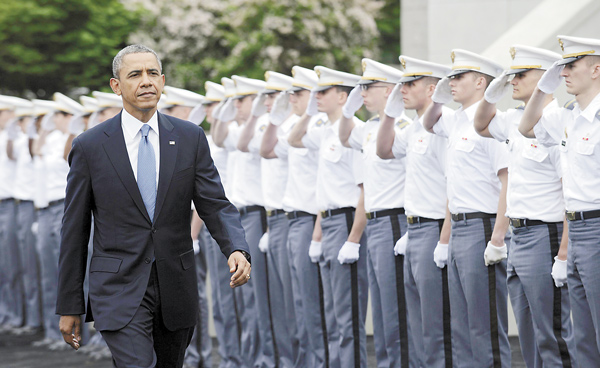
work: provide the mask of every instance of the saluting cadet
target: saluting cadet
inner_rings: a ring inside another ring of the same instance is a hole
[[[419,365],[425,367],[452,367],[452,351],[450,321],[450,307],[447,270],[448,243],[450,235],[450,219],[445,220],[447,209],[445,169],[447,139],[427,132],[423,127],[422,118],[426,109],[431,103],[431,97],[439,80],[449,73],[450,69],[441,65],[401,55],[399,58],[404,74],[388,99],[377,137],[377,153],[380,158],[397,160],[406,157],[406,178],[404,196],[404,206],[407,215],[408,227],[404,252],[406,301],[411,332],[410,338],[414,341],[416,351],[420,353]],[[412,124],[400,131],[394,129],[394,121],[404,114],[405,109],[415,109],[416,116]],[[397,249],[401,254],[403,249]]]
[[[562,59],[556,62],[542,75],[532,96],[526,106],[519,128],[522,134],[548,146],[558,146],[561,156],[564,198],[569,229],[569,238],[567,274],[577,360],[580,367],[596,367],[600,361],[600,249],[600,193],[598,189],[600,182],[600,55],[600,40],[567,36],[557,36],[563,52]],[[568,93],[574,95],[577,102],[572,110],[563,109],[545,110],[546,95],[551,95],[564,79]]]
[[[286,212],[289,227],[287,241],[287,247],[293,294],[295,318],[299,348],[298,356],[294,367],[325,367],[329,363],[323,299],[323,290],[318,266],[311,262],[308,252],[318,212],[315,197],[315,186],[318,160],[316,151],[300,148],[290,147],[287,141],[290,131],[301,118],[310,120],[308,129],[321,128],[326,118],[322,113],[312,117],[305,115],[311,89],[317,86],[318,77],[313,70],[296,66],[292,68],[293,79],[287,91],[276,98],[271,109],[269,117],[270,124],[264,132],[261,147],[261,156],[266,159],[279,158],[288,162],[286,184],[281,206]]]
[[[461,366],[486,367],[510,367],[511,353],[507,334],[508,322],[507,309],[506,258],[507,251],[504,240],[508,226],[508,219],[504,216],[506,204],[505,199],[507,175],[508,155],[504,146],[499,142],[479,137],[473,126],[473,118],[485,90],[493,78],[502,72],[501,66],[486,58],[468,51],[456,49],[451,52],[452,71],[438,83],[432,98],[433,103],[427,108],[423,121],[425,129],[448,139],[446,176],[449,207],[452,217],[452,228],[449,249],[448,277],[450,294],[453,357]],[[442,105],[453,100],[462,105],[456,112],[447,114],[442,112]]]
[[[79,100],[83,108],[82,112],[72,117],[69,122],[68,132],[69,134],[66,142],[63,156],[65,160],[68,160],[68,155],[71,150],[73,139],[88,129],[89,124],[92,114],[99,110],[98,103],[95,98],[87,96],[80,96]]]
[[[339,128],[340,140],[344,146],[362,152],[365,161],[364,192],[367,223],[366,229],[368,248],[367,268],[374,328],[375,353],[378,365],[382,367],[397,366],[408,367],[410,359],[413,367],[418,365],[418,354],[415,353],[407,322],[404,283],[404,254],[399,254],[392,258],[394,246],[406,232],[406,218],[404,211],[405,160],[386,161],[378,157],[376,153],[377,135],[383,110],[389,95],[402,76],[398,69],[365,58],[362,61],[363,75],[350,94],[343,108]],[[369,112],[378,114],[363,124],[354,124],[353,119],[354,115],[364,104]],[[398,120],[398,130],[405,128],[411,123],[405,115]]]
[[[569,367],[574,366],[574,345],[567,288],[563,286],[566,280],[566,267],[558,267],[562,264],[566,265],[568,237],[567,226],[563,228],[564,212],[559,151],[557,146],[546,148],[535,140],[523,137],[518,130],[518,125],[523,114],[524,107],[528,102],[542,74],[561,56],[557,53],[533,47],[515,45],[509,49],[512,57],[511,68],[496,78],[487,89],[475,115],[475,127],[479,134],[506,143],[510,153],[507,200],[507,214],[513,227],[507,267],[508,277],[508,288],[519,331],[519,340],[524,359],[528,367],[557,366]],[[496,111],[495,105],[513,85],[512,98],[525,103],[520,107],[503,112]],[[544,100],[544,111],[558,110],[557,103],[549,93]],[[557,266],[564,274],[559,275]]]
[[[121,97],[113,93],[108,93],[97,91],[93,91],[92,94],[97,101],[98,109],[91,115],[86,129],[90,129],[106,120],[115,116],[121,111],[122,107],[122,101]]]
[[[326,113],[328,118],[326,128],[307,131],[308,120],[302,120],[294,126],[289,138],[290,145],[299,148],[306,148],[319,151],[319,163],[317,175],[317,190],[316,194],[318,207],[321,211],[322,249],[321,273],[323,278],[325,299],[332,298],[334,321],[328,322],[327,329],[336,328],[339,334],[339,354],[341,367],[366,367],[366,337],[364,327],[366,313],[368,286],[366,263],[366,240],[363,235],[366,219],[363,215],[364,211],[364,199],[362,187],[363,159],[359,153],[349,148],[343,147],[339,139],[339,121],[342,115],[342,109],[352,89],[361,77],[316,65],[315,70],[319,78],[318,86],[312,90],[307,109],[309,115],[315,115],[317,110]],[[364,124],[360,119],[355,118],[355,124]],[[330,349],[329,354],[335,353]]]

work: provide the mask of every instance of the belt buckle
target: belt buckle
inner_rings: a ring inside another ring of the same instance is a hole
[[[407,216],[407,222],[410,224],[414,224],[418,222],[417,217],[415,216]]]
[[[523,224],[522,219],[511,219],[511,220],[513,227],[518,228],[522,227],[524,226],[524,222]]]
[[[274,216],[275,215],[275,211],[273,210],[267,210],[267,216],[270,217]]]
[[[323,210],[322,212],[321,210],[321,217],[323,218],[327,217],[328,212],[327,210]]]
[[[576,212],[574,211],[568,211],[567,210],[566,215],[567,220],[572,221],[576,220]]]
[[[370,220],[375,218],[374,213],[370,212],[366,212],[365,214],[367,219]]]

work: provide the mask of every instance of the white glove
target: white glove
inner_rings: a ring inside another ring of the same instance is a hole
[[[37,235],[38,233],[38,222],[33,222],[31,226],[31,230],[34,235]]]
[[[322,255],[322,245],[320,241],[311,241],[311,243],[309,249],[308,254],[310,258],[313,263],[318,263]]]
[[[564,286],[567,281],[567,261],[558,259],[558,257],[554,257],[555,261],[553,265],[551,274],[554,280],[555,286],[558,288]]]
[[[267,252],[269,248],[269,236],[268,232],[266,233],[264,233],[259,242],[258,246],[259,250],[263,253],[267,253]]]
[[[511,86],[508,80],[509,76],[506,70],[502,72],[502,74],[495,78],[490,84],[485,91],[484,96],[485,100],[491,104],[495,104],[502,99],[502,97],[510,90]]]
[[[191,111],[188,117],[188,120],[193,123],[197,125],[199,125],[203,122],[207,115],[205,105],[201,104],[197,104]]]
[[[306,110],[306,114],[309,116],[313,116],[317,114],[319,111],[318,112],[317,99],[317,92],[311,90],[310,94],[309,99]]]
[[[193,240],[193,250],[195,255],[199,254],[200,252],[199,240],[198,239],[194,239],[196,240]]]
[[[447,265],[448,261],[448,244],[445,244],[438,242],[437,245],[434,250],[433,255],[433,259],[435,263],[438,268],[443,268]]]
[[[27,134],[30,140],[31,139],[37,139],[38,136],[37,129],[36,121],[35,120],[31,120],[27,128]]]
[[[349,264],[358,261],[359,257],[359,252],[360,244],[346,241],[340,250],[337,258],[340,264]]]
[[[41,124],[41,129],[49,132],[55,130],[56,126],[53,119],[54,117],[54,113],[50,113],[45,115],[42,119]]]
[[[489,241],[484,253],[484,261],[486,266],[494,265],[501,262],[502,260],[507,258],[507,248],[505,243],[502,247],[498,247],[494,245]]]
[[[69,133],[75,136],[77,136],[81,134],[85,129],[85,123],[82,116],[80,115],[75,115],[77,116],[73,116],[69,123]]]
[[[220,112],[222,108],[226,102],[226,100],[222,100],[213,108],[211,112],[211,116],[213,119],[214,120],[218,120],[220,116]]]
[[[343,116],[349,119],[353,117],[356,112],[361,108],[364,102],[364,99],[361,94],[361,85],[356,85],[352,90],[348,96],[347,100],[342,109]]]
[[[405,109],[402,93],[401,94],[402,83],[396,84],[388,98],[385,106],[384,113],[388,116],[393,118],[397,118],[401,116]]]
[[[281,125],[287,118],[291,114],[290,95],[287,93],[282,92],[275,99],[269,116],[270,118],[270,123],[276,126]]]
[[[408,234],[407,233],[399,239],[396,243],[394,247],[394,255],[396,256],[401,255],[405,255],[408,238]]]
[[[13,141],[18,138],[19,133],[20,129],[19,124],[19,119],[15,118],[7,123],[6,132],[7,130],[7,139]]]
[[[434,92],[431,98],[433,102],[443,104],[449,103],[453,100],[451,92],[451,88],[449,84],[451,80],[447,77],[443,77],[437,84]]]
[[[235,107],[233,99],[229,98],[221,108],[219,114],[219,120],[222,122],[228,122],[232,121],[235,117],[237,113],[237,109]]]
[[[542,76],[538,82],[537,86],[540,90],[546,94],[551,94],[557,89],[564,79],[565,78],[560,75],[565,65],[558,65],[558,60],[552,64],[552,65]]]
[[[266,99],[266,94],[260,93],[259,93],[253,101],[252,106],[251,112],[252,116],[258,117],[261,116],[267,112],[267,107],[264,103]]]

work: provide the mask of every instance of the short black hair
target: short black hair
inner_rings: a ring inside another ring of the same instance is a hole
[[[344,92],[349,95],[353,88],[353,87],[337,85],[335,87],[338,92]]]

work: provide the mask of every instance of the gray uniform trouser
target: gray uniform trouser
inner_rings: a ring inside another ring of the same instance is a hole
[[[296,324],[298,331],[300,355],[305,354],[304,367],[326,368],[329,358],[323,289],[319,265],[312,262],[308,255],[308,251],[311,241],[316,216],[304,216],[289,220],[288,245],[291,261],[290,267],[294,294]],[[302,367],[298,363],[296,367]]]
[[[60,231],[62,224],[62,220],[64,209],[63,203],[59,203],[45,208],[38,211],[38,234],[37,243],[40,256],[43,310],[45,337],[56,340],[63,340],[58,326],[59,316],[55,313],[57,294],[58,270],[58,262],[60,247]]]
[[[242,318],[242,336],[241,347],[242,353],[246,355],[244,360],[255,367],[274,367],[277,359],[277,350],[273,337],[269,290],[269,278],[267,266],[267,255],[259,251],[258,244],[267,227],[265,210],[246,213],[241,216],[242,225],[244,229],[252,258],[252,275],[247,285],[241,286],[244,302],[244,310]]]
[[[556,288],[551,275],[554,258],[558,253],[563,227],[563,223],[550,223],[546,225],[527,226],[513,229],[508,260],[507,273],[508,290],[517,323],[522,354],[528,368],[553,367],[575,367],[574,344],[570,314],[569,293],[567,287]]]
[[[23,306],[24,308],[21,261],[18,246],[15,219],[16,219],[16,206],[14,200],[4,200],[0,202],[0,265],[2,269],[0,271],[0,324],[14,327],[18,327],[22,325],[24,321]]]
[[[268,266],[270,302],[274,334],[279,360],[279,367],[283,368],[294,367],[298,358],[299,344],[297,333],[294,301],[290,267],[290,259],[287,247],[288,231],[288,220],[284,212],[267,217],[269,231]],[[304,362],[299,366],[304,367]]]
[[[482,368],[489,367],[498,367],[509,368],[511,364],[511,353],[507,333],[508,325],[506,267],[506,261],[486,267],[484,263],[484,252],[493,230],[495,218],[452,221],[452,230],[449,251],[448,274],[450,294],[453,360],[456,367]]]
[[[200,252],[194,256],[196,265],[198,285],[199,307],[199,312],[198,321],[194,330],[190,343],[185,352],[185,362],[195,367],[212,367],[211,350],[212,352],[212,341],[208,329],[209,311],[207,293],[206,289],[207,269],[206,239],[199,234],[199,239]],[[201,233],[205,230],[203,226]]]
[[[24,295],[26,313],[25,322],[27,326],[34,327],[42,327],[41,301],[41,290],[39,274],[39,256],[36,247],[36,238],[31,229],[32,225],[36,220],[36,212],[32,201],[20,201],[17,205],[17,231],[18,247],[20,252]]]
[[[405,257],[405,281],[407,306],[412,339],[415,343],[415,347],[421,354],[419,358],[421,367],[442,368],[452,368],[451,319],[447,266],[441,269],[437,267],[433,259],[433,252],[439,240],[443,219],[437,221],[419,222],[408,224],[408,240]]]
[[[404,285],[405,281],[405,257],[401,255],[395,257],[393,249],[396,242],[406,231],[406,217],[403,213],[368,220],[366,228],[368,251],[367,265],[374,333],[374,339],[377,367],[418,367],[417,355],[414,350],[413,337],[409,330],[407,319],[407,303]]]
[[[337,258],[339,251],[347,240],[353,221],[354,211],[330,216],[322,219],[321,224],[323,234],[322,238],[323,260],[321,264],[321,273],[324,285],[325,305],[333,305],[334,317],[330,312],[326,314],[328,331],[337,328],[338,338],[330,335],[330,357],[335,363],[335,348],[339,348],[339,360],[342,368],[367,367],[365,323],[368,294],[367,265],[367,248],[366,237],[363,233],[360,243],[359,260],[352,264],[340,264]],[[330,326],[330,322],[333,317],[335,324]]]
[[[568,283],[576,348],[577,361],[580,367],[596,367],[600,365],[600,218],[569,221],[568,279]]]

